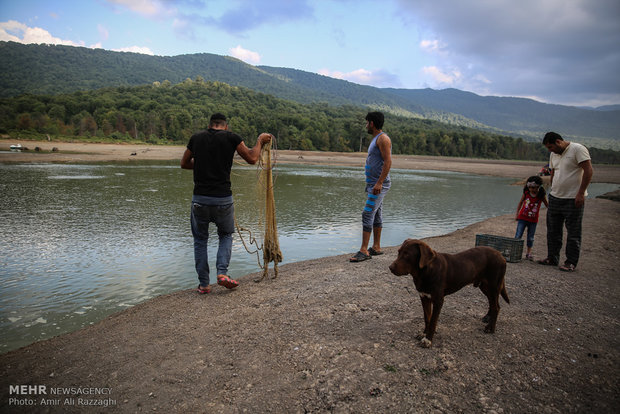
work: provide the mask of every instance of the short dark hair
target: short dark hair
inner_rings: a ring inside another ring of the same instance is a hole
[[[563,141],[563,140],[562,136],[554,132],[549,132],[547,133],[546,133],[543,139],[543,145],[549,144],[553,144],[558,140]]]
[[[226,125],[227,123],[227,119],[225,115],[221,113],[217,112],[219,113],[214,113],[210,118],[210,126],[217,125]]]
[[[379,130],[382,129],[384,122],[384,117],[383,113],[379,112],[369,112],[366,116],[366,120],[373,123],[374,127]]]

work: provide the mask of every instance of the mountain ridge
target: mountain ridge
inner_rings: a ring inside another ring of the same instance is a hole
[[[155,56],[70,46],[23,44],[12,42],[0,42],[0,98],[27,93],[38,94],[55,94],[113,86],[129,86],[167,81],[178,84],[188,78],[200,78],[244,87],[281,98],[303,103],[326,103],[332,105],[352,105],[378,109],[408,117],[429,119],[537,141],[546,131],[555,130],[567,138],[602,148],[620,149],[620,112],[615,105],[592,109],[542,103],[531,99],[506,97],[483,96],[455,89],[408,89],[378,88],[354,83],[296,69],[265,66],[253,66],[231,57],[205,53],[170,56]]]

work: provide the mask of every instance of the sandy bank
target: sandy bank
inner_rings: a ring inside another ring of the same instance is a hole
[[[6,153],[0,153],[0,162],[91,162],[114,161],[164,160],[180,160],[185,146],[163,146],[124,144],[68,143],[59,142],[19,141],[22,146],[28,147],[29,151]],[[392,168],[453,171],[466,173],[507,177],[522,179],[537,174],[544,163],[536,162],[474,159],[407,155],[395,155]],[[290,151],[278,150],[276,162],[324,165],[364,166],[366,153],[345,153],[306,151]],[[620,183],[620,166],[596,165],[593,182]],[[0,151],[8,151],[10,146],[18,141],[0,140]],[[34,151],[34,147],[39,147],[41,152]],[[57,152],[52,152],[52,148],[58,148]]]

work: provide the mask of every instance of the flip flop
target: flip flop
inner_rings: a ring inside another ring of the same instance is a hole
[[[371,256],[376,256],[384,254],[384,252],[382,251],[378,251],[371,247],[368,250]]]
[[[198,285],[197,292],[200,294],[206,294],[210,293],[211,290],[209,286],[205,287],[200,287],[202,286]]]
[[[568,263],[563,264],[565,265],[559,266],[559,270],[566,272],[573,272],[576,270],[576,266],[574,264]]]
[[[360,262],[371,259],[371,256],[365,254],[360,251],[358,251],[351,259],[350,257],[350,262]]]
[[[538,260],[537,263],[543,265],[548,265],[555,266],[558,264],[553,262],[548,258],[546,258],[544,259]]]
[[[231,279],[227,276],[222,275],[217,277],[217,284],[226,287],[227,289],[231,289],[235,288],[240,284],[235,280]]]

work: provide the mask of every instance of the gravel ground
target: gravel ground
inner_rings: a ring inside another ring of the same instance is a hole
[[[620,204],[616,201],[597,199],[587,201],[581,261],[575,274],[527,261],[508,264],[506,285],[511,304],[502,303],[496,334],[484,334],[481,319],[487,309],[484,294],[470,286],[446,298],[432,349],[421,348],[414,336],[423,329],[422,308],[410,277],[394,277],[387,268],[396,255],[397,246],[386,248],[386,254],[359,264],[348,263],[348,254],[281,266],[278,279],[253,282],[257,274],[241,278],[241,286],[233,291],[218,287],[209,295],[197,295],[192,289],[159,297],[109,317],[93,326],[0,355],[1,412],[260,412],[289,413],[320,412],[615,413],[620,405],[620,286],[618,281]],[[516,226],[512,215],[493,218],[447,235],[424,240],[435,250],[452,253],[474,246],[476,234],[512,235]],[[533,253],[540,258],[545,257],[545,218],[541,217]],[[48,394],[16,394],[15,385],[43,385]],[[50,394],[64,387],[71,395]],[[105,408],[85,404],[109,404]]]

